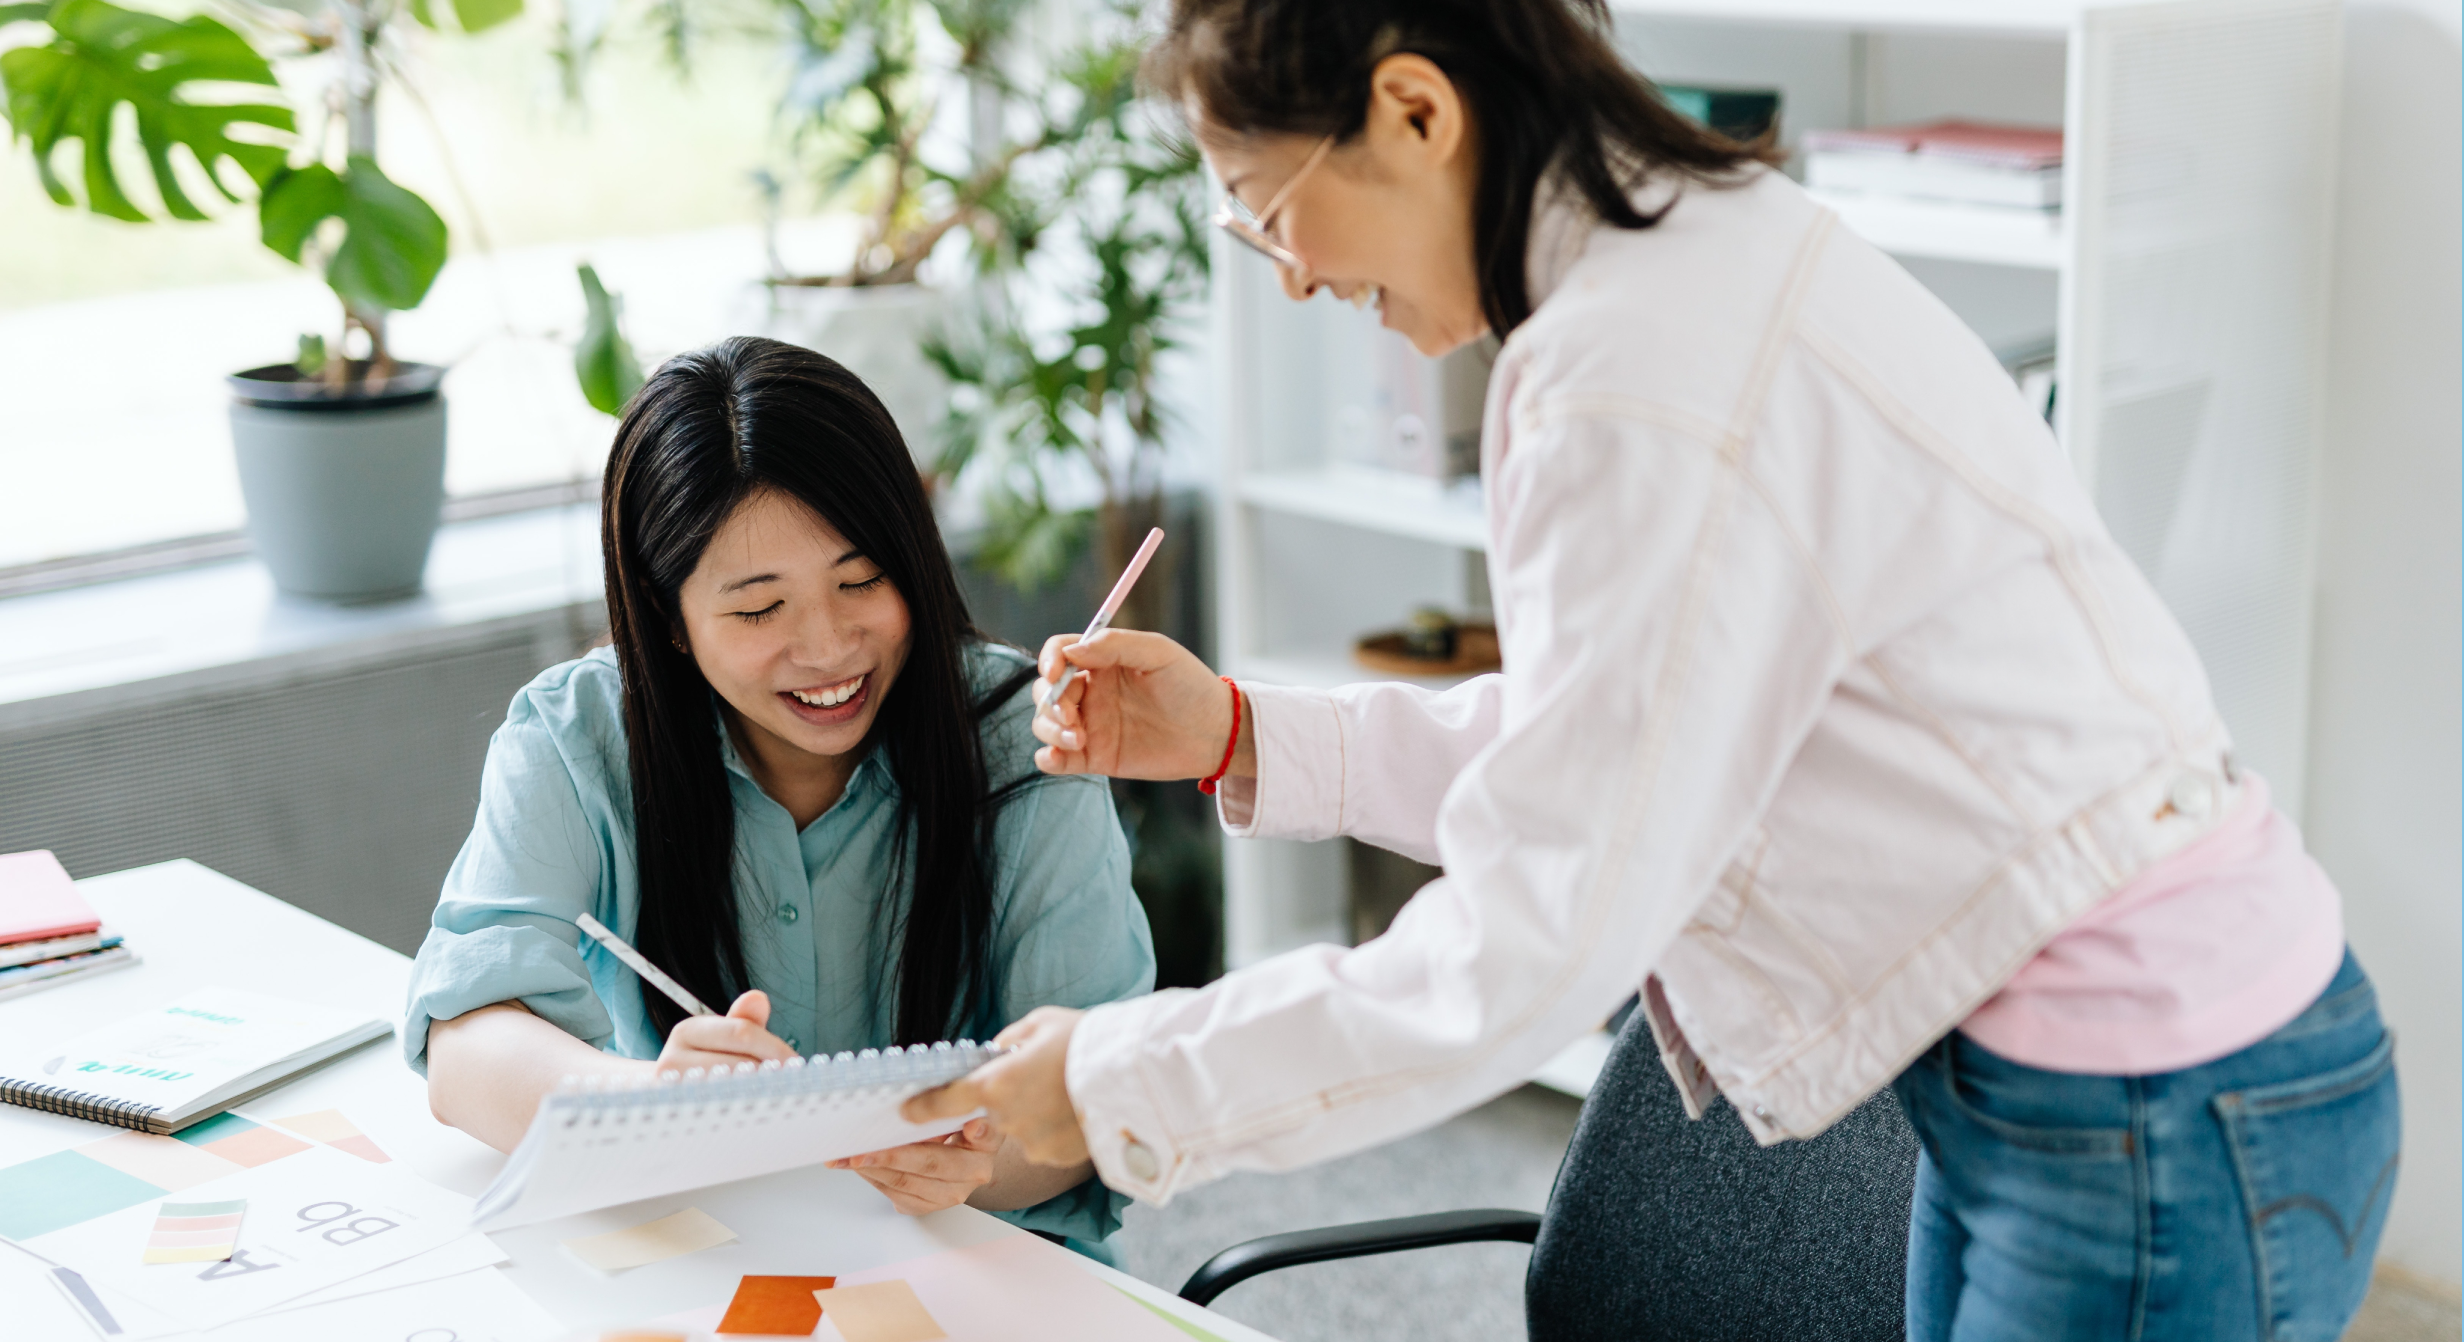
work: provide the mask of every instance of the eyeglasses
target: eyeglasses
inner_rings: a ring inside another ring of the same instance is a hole
[[[1303,269],[1306,263],[1276,240],[1270,230],[1278,212],[1302,180],[1323,161],[1335,143],[1335,137],[1331,135],[1321,141],[1301,166],[1272,197],[1262,211],[1253,215],[1235,195],[1227,192],[1211,220],[1215,225],[1257,252],[1282,265]]]

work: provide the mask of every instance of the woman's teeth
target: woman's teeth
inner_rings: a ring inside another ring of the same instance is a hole
[[[834,707],[851,699],[863,686],[866,677],[860,676],[845,683],[816,690],[792,690],[787,692],[800,702],[813,707]]]

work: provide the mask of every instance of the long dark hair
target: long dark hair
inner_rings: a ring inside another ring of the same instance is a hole
[[[776,341],[740,336],[668,360],[632,399],[617,433],[602,485],[602,537],[611,634],[622,675],[640,902],[636,945],[706,1001],[723,1004],[748,985],[734,893],[734,818],[713,691],[682,642],[678,593],[715,533],[746,498],[765,487],[802,502],[884,571],[910,611],[910,646],[865,747],[883,750],[900,796],[891,893],[912,868],[912,891],[898,935],[896,1043],[934,1041],[979,1016],[998,993],[990,952],[993,915],[990,829],[1004,791],[989,790],[978,723],[1033,673],[1024,669],[978,702],[970,692],[965,649],[975,634],[924,488],[895,424],[863,382],[826,356]],[[682,1015],[662,994],[644,994],[662,1038]]]
[[[1442,68],[1469,107],[1478,157],[1473,240],[1484,314],[1501,340],[1531,314],[1525,262],[1533,203],[1541,177],[1555,165],[1605,223],[1632,230],[1654,226],[1667,209],[1640,210],[1629,197],[1644,174],[1660,169],[1709,183],[1732,179],[1754,163],[1777,161],[1766,140],[1742,145],[1683,116],[1623,60],[1610,38],[1606,0],[1175,0],[1166,31],[1148,53],[1144,72],[1150,87],[1175,106],[1194,98],[1209,128],[1237,135],[1276,133],[1350,139],[1364,127],[1375,66],[1391,54],[1416,53]]]

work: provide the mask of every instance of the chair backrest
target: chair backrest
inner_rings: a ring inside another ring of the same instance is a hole
[[[1531,1342],[1569,1342],[1594,1338],[1757,1342],[1785,1338],[1883,1342],[1904,1337],[1904,1268],[1918,1142],[1891,1092],[1878,1093],[1815,1139],[1760,1148],[1724,1101],[1690,1122],[1640,1012],[1634,1012],[1586,1102],[1550,1199],[1525,1284]]]

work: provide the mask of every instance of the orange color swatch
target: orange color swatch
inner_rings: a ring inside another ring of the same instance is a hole
[[[255,1126],[245,1131],[207,1143],[202,1149],[243,1167],[253,1168],[307,1149],[309,1144],[271,1127]]]
[[[744,1275],[716,1331],[721,1334],[748,1334],[782,1336],[806,1336],[812,1333],[823,1312],[813,1293],[835,1287],[835,1277]]]
[[[274,1124],[372,1163],[390,1163],[391,1158],[336,1108],[313,1113],[274,1119]]]

